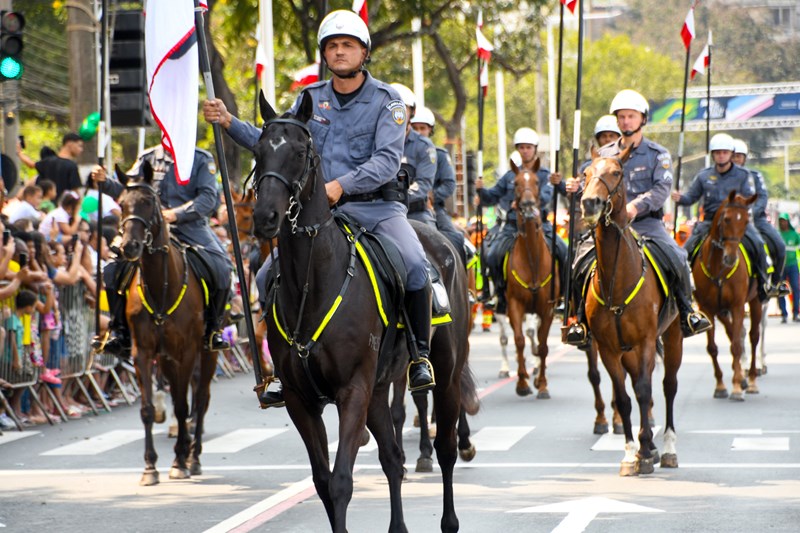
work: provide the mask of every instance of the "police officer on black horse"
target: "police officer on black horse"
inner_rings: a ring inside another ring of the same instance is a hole
[[[142,153],[130,173],[134,175],[140,175],[142,162],[148,161],[154,169],[154,181],[162,206],[162,215],[165,222],[171,224],[171,232],[181,243],[189,246],[200,255],[208,273],[208,278],[204,280],[209,287],[209,304],[206,310],[206,346],[214,351],[231,348],[222,335],[225,308],[230,297],[232,266],[229,256],[209,225],[209,217],[218,209],[220,202],[216,184],[216,169],[213,157],[209,152],[196,148],[189,182],[185,185],[179,185],[175,177],[173,156],[160,145]],[[131,341],[127,321],[125,317],[126,291],[132,266],[118,254],[116,260],[105,267],[103,276],[112,317],[109,337],[103,345],[102,339],[95,339],[95,346],[106,352],[124,357],[130,351]]]

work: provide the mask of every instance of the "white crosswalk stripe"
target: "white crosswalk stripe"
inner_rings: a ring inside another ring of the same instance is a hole
[[[211,454],[234,453],[286,432],[288,429],[263,429],[265,428],[247,429],[242,428],[228,433],[203,443],[203,454]]]
[[[40,454],[46,456],[70,456],[95,455],[106,452],[118,447],[143,439],[144,435],[143,429],[135,430],[116,430],[104,433],[88,439],[71,444],[59,447]],[[153,430],[154,435],[164,434],[165,430]]]
[[[470,440],[476,448],[481,451],[507,451],[526,435],[535,429],[535,426],[487,426],[478,431]]]
[[[625,436],[608,433],[601,436],[591,448],[592,451],[625,451]],[[661,430],[661,426],[656,426],[652,428],[654,440]],[[638,428],[636,428],[634,434],[634,440],[638,442],[636,435]]]
[[[789,437],[763,438],[739,437],[741,438],[734,438],[730,449],[736,451],[789,451]]]
[[[31,437],[39,434],[39,431],[26,431],[22,432],[14,431],[4,431],[2,435],[0,435],[0,445],[5,444],[29,437]]]

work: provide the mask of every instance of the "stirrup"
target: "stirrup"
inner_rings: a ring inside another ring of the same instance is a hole
[[[711,322],[705,314],[701,311],[693,311],[686,316],[685,323],[682,324],[682,329],[685,337],[689,337],[710,330],[712,326]]]
[[[589,347],[589,338],[588,329],[584,323],[577,322],[565,328],[564,343],[574,346],[580,349],[585,349]]]
[[[434,370],[430,361],[427,357],[422,356],[416,361],[411,361],[407,368],[407,380],[409,391],[413,393],[426,391],[432,389],[436,386]],[[422,378],[424,381],[415,385],[412,383],[412,369],[414,369],[414,378]],[[430,378],[428,381],[427,376],[419,375],[426,372]],[[420,366],[421,364],[423,368],[414,368]]]
[[[262,389],[262,385],[258,385],[253,389],[257,391],[261,389],[258,395],[259,402],[262,409],[266,409],[272,407],[278,408],[285,407],[285,402],[282,387],[278,379],[272,376],[266,378]],[[278,381],[278,390],[268,390],[270,384]]]

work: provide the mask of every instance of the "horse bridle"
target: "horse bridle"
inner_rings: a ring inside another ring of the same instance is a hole
[[[259,174],[254,181],[255,198],[258,199],[258,192],[264,179],[269,178],[275,178],[284,185],[290,193],[289,204],[286,215],[290,222],[293,234],[298,233],[297,220],[302,209],[300,194],[304,190],[309,177],[317,167],[318,157],[313,152],[313,140],[309,129],[305,123],[292,118],[275,118],[263,124],[262,137],[266,132],[268,127],[274,124],[286,124],[299,127],[307,136],[305,161],[303,171],[295,181],[289,181],[282,173],[275,171],[269,171]]]
[[[592,178],[600,181],[608,191],[608,195],[605,200],[605,204],[599,215],[604,216],[605,220],[604,224],[607,226],[613,225],[622,233],[625,228],[621,227],[611,219],[611,214],[613,210],[613,198],[618,195],[619,195],[621,187],[624,182],[624,177],[622,174],[622,162],[620,159],[614,158],[620,167],[620,178],[613,190],[606,180],[599,174]],[[626,227],[630,224],[629,222]]]
[[[722,230],[723,222],[724,218],[721,213],[717,225],[719,236],[717,239],[713,239],[711,242],[714,247],[718,249],[724,249],[724,244],[727,242],[732,242],[739,243],[742,238],[730,237],[724,236]],[[743,204],[728,204],[721,208],[722,210],[730,208],[748,210],[747,206]]]
[[[164,252],[168,252],[168,246],[166,242],[161,246],[157,247],[153,247],[156,238],[151,228],[154,222],[162,228],[164,221],[160,209],[156,209],[156,214],[152,220],[148,220],[136,214],[130,214],[123,219],[120,223],[120,231],[124,231],[126,224],[133,221],[141,223],[144,227],[145,233],[143,243],[149,253]],[[160,200],[157,191],[150,185],[146,183],[138,182],[125,185],[127,189],[140,189],[150,192],[156,200],[157,205],[160,205]]]

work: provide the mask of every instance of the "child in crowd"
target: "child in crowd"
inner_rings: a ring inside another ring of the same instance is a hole
[[[81,203],[80,195],[76,192],[71,190],[66,190],[62,195],[59,207],[47,214],[44,218],[39,227],[39,232],[43,234],[48,241],[55,240],[63,241],[70,238],[73,235],[77,234],[79,225],[82,219],[79,215]]]

